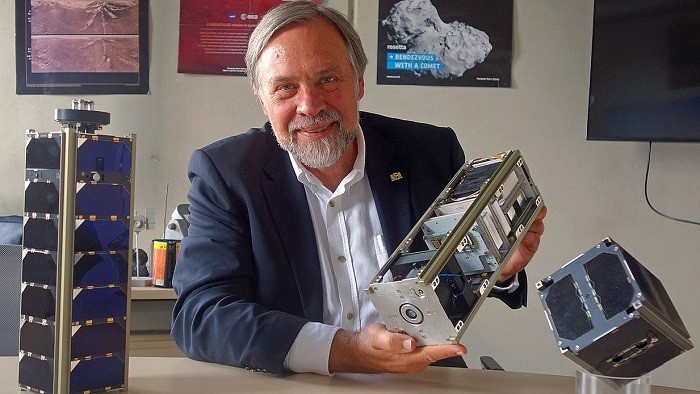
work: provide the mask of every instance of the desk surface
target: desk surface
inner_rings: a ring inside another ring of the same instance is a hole
[[[381,375],[339,374],[329,377],[311,374],[301,374],[284,377],[220,365],[195,361],[185,358],[131,357],[128,394],[186,393],[302,393],[306,394],[321,393],[388,393],[405,394],[409,393],[512,394],[550,394],[575,393],[574,377],[472,369],[430,367],[419,374],[387,374]],[[0,394],[15,393],[18,368],[17,357],[0,357]],[[654,386],[653,394],[678,394],[699,393],[696,391]]]
[[[178,298],[173,288],[163,288],[150,286],[146,287],[140,287],[132,286],[131,291],[131,300],[174,300]]]

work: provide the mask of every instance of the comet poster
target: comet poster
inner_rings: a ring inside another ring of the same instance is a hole
[[[194,0],[180,0],[180,24],[178,62],[178,73],[233,75],[246,75],[245,56],[249,37],[261,19],[269,10],[282,3],[285,0],[212,0],[208,1]]]
[[[17,94],[145,94],[149,92],[148,25],[148,0],[143,0],[16,0],[16,48]]]
[[[511,78],[513,19],[513,0],[379,0],[377,84],[389,85],[458,86],[483,87],[511,87]]]

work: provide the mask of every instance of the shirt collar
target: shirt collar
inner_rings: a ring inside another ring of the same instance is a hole
[[[346,188],[360,180],[364,177],[366,151],[364,135],[360,126],[358,124],[358,129],[356,137],[358,151],[357,156],[352,169],[345,177],[334,194],[342,194]],[[314,189],[318,187],[326,187],[296,158],[292,154],[288,152],[289,157],[298,181]]]

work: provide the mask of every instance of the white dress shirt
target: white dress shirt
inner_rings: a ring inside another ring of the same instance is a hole
[[[368,285],[388,258],[382,235],[381,226],[369,183],[365,174],[365,143],[363,135],[360,131],[357,136],[358,154],[352,170],[341,182],[334,192],[330,191],[312,174],[291,155],[291,160],[298,180],[304,185],[318,247],[323,291],[323,323],[309,322],[303,326],[285,359],[285,367],[296,372],[312,372],[329,375],[328,362],[331,343],[336,332],[341,328],[350,331],[358,331],[367,324],[383,322],[380,315],[364,292],[364,288]]]

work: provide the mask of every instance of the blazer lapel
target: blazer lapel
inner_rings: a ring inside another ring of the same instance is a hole
[[[412,227],[411,216],[408,168],[393,145],[382,136],[375,128],[382,126],[360,121],[366,144],[366,160],[365,164],[366,172],[371,187],[382,229],[386,248],[389,255],[394,251]]]
[[[279,148],[274,140],[269,144],[276,144],[271,149],[272,154],[265,170],[271,178],[261,184],[270,208],[270,212],[277,231],[295,277],[305,316],[309,320],[321,322],[323,318],[323,300],[321,278],[317,245],[314,233],[314,229],[303,185],[297,179],[286,152]]]

